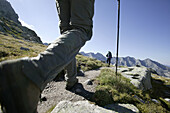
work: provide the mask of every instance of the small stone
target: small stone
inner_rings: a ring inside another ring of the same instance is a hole
[[[152,99],[153,102],[158,103],[159,103],[156,99]]]
[[[20,39],[18,37],[12,34],[12,36],[16,39]]]
[[[166,100],[168,102],[170,102],[170,99],[168,98],[163,99]]]
[[[22,41],[18,41],[20,43],[24,43]]]
[[[141,67],[141,65],[136,65],[136,67]]]
[[[84,76],[84,74],[83,70],[80,70],[77,74],[77,76]]]
[[[84,83],[88,85],[93,85],[93,84],[92,80],[89,79],[84,82]]]
[[[29,48],[21,47],[20,50],[29,51],[30,49]]]
[[[47,98],[46,97],[42,97],[41,100],[42,101],[47,101]]]
[[[144,104],[146,102],[140,98],[136,95],[133,96],[133,97],[140,101],[140,102]]]

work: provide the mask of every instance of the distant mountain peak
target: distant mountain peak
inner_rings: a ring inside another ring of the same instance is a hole
[[[148,58],[144,60],[136,59],[133,57],[128,56],[126,57],[119,57],[118,64],[120,66],[127,66],[129,67],[138,65],[143,66],[145,67],[154,69],[160,76],[162,76],[170,78],[170,67],[168,67],[164,65],[152,60],[149,58]],[[81,55],[92,57],[90,58],[94,58],[102,61],[106,61],[106,57],[100,53],[99,52],[96,54],[95,54],[91,52],[90,53],[80,52],[81,53],[83,54]],[[111,62],[113,63],[111,64],[115,64],[116,63],[116,59],[117,58],[113,57]]]

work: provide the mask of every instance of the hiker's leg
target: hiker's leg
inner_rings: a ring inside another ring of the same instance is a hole
[[[36,83],[38,87],[42,90],[43,90],[47,83],[54,79],[58,73],[66,67],[75,57],[79,51],[81,47],[85,44],[87,37],[86,35],[79,30],[73,29],[74,30],[69,30],[65,32],[54,42],[47,48],[48,49],[37,56],[38,57],[31,58],[30,62],[26,62],[25,65],[26,65],[23,69],[24,73],[35,83]],[[30,71],[30,67],[32,67],[31,69]]]
[[[69,23],[70,21],[70,7],[69,0],[56,0],[56,5],[59,18],[59,22],[60,32],[63,33],[65,31],[70,29]]]
[[[9,61],[1,63],[0,64],[0,103],[3,103],[7,110],[12,111],[15,113],[19,112],[17,111],[22,111],[26,113],[28,112],[32,112],[36,109],[38,102],[40,91],[41,89],[41,91],[45,88],[46,84],[54,79],[60,71],[64,69],[69,63],[71,63],[79,51],[81,47],[85,44],[87,37],[82,31],[76,29],[72,29],[65,32],[54,42],[47,48],[47,50],[39,54],[37,57],[21,59]],[[24,96],[20,100],[19,96]]]
[[[70,27],[73,29],[78,29],[85,33],[87,36],[85,40],[89,40],[91,38],[92,32],[92,19],[94,11],[94,1],[92,0],[70,0],[71,15],[69,16],[71,16],[70,21]],[[76,78],[77,74],[76,60],[74,57],[74,60],[67,66],[66,66],[65,70],[66,68],[66,80],[67,82],[66,89],[70,89],[70,88],[75,85],[74,84],[78,82],[78,79]]]
[[[72,63],[70,63],[65,67],[66,73],[65,77],[67,82],[66,89],[69,89],[75,85],[75,83],[78,83],[78,79],[76,78],[77,74],[77,68],[76,63],[76,59],[75,58],[70,62]]]
[[[94,0],[69,0],[71,5],[71,14],[70,25],[72,30],[68,30],[61,35],[57,40],[48,47],[46,51],[42,53],[37,57],[31,58],[30,62],[33,62],[26,65],[29,65],[34,64],[34,67],[31,72],[29,70],[31,66],[26,66],[24,67],[24,71],[29,78],[34,82],[35,82],[40,89],[43,90],[47,83],[51,81],[59,72],[73,60],[80,49],[85,43],[88,40],[90,40],[92,33],[92,19],[94,12]],[[36,75],[40,75],[37,78]]]
[[[81,29],[83,31],[87,34],[88,38],[87,40],[89,40],[91,38],[92,34],[93,21],[92,20],[94,13],[94,0],[70,0],[71,7],[71,11],[70,26],[74,28],[74,27],[77,28]]]
[[[71,11],[74,16],[71,17],[73,17],[71,21],[72,30],[68,30],[63,33],[62,34],[57,40],[48,47],[46,51],[43,52],[36,57],[32,58],[28,58],[10,61],[0,63],[0,102],[3,103],[8,110],[15,113],[20,112],[32,112],[36,109],[38,102],[38,97],[40,93],[41,92],[39,91],[44,89],[47,83],[54,79],[59,72],[73,60],[80,49],[85,43],[85,42],[91,38],[92,30],[92,23],[93,7],[93,0],[80,0],[69,0],[72,1],[73,8]],[[85,21],[80,21],[76,19],[80,19],[84,18],[88,20],[90,24],[87,24],[88,22],[84,24]],[[78,11],[82,14],[77,15],[75,15],[79,13],[75,13],[72,11],[77,11],[82,9],[82,11]],[[18,99],[20,95],[24,95],[22,99]],[[90,6],[85,6],[85,5],[89,5]],[[81,17],[79,18],[79,16],[83,16]],[[16,82],[12,82],[12,80],[14,81]],[[17,89],[17,91],[14,90]],[[83,9],[85,8],[86,10]],[[87,11],[89,12],[84,12]],[[86,15],[87,17],[84,16]]]

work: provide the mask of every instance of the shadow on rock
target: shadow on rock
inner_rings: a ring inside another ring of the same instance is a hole
[[[117,104],[110,104],[105,106],[104,108],[109,109],[107,110],[112,110],[116,112],[125,113],[138,113],[139,111],[134,105],[130,104],[121,104],[115,103]]]
[[[94,94],[93,92],[90,92],[84,89],[83,85],[81,83],[77,83],[72,89],[68,90],[69,91],[83,97],[88,100],[91,101],[92,101],[92,98]]]

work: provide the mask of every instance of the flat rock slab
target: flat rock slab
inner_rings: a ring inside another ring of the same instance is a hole
[[[140,111],[135,107],[135,106],[127,104],[113,104],[106,106],[108,109],[100,107],[96,105],[92,104],[87,101],[80,101],[74,102],[68,101],[64,100],[66,101],[62,101],[53,109],[52,113],[119,113],[117,112],[126,113],[135,113]]]
[[[151,81],[151,72],[147,69],[149,68],[143,67],[129,67],[125,68],[119,68],[118,71],[119,72],[125,77],[131,80],[131,83],[138,88],[142,90],[147,90],[152,88]]]

